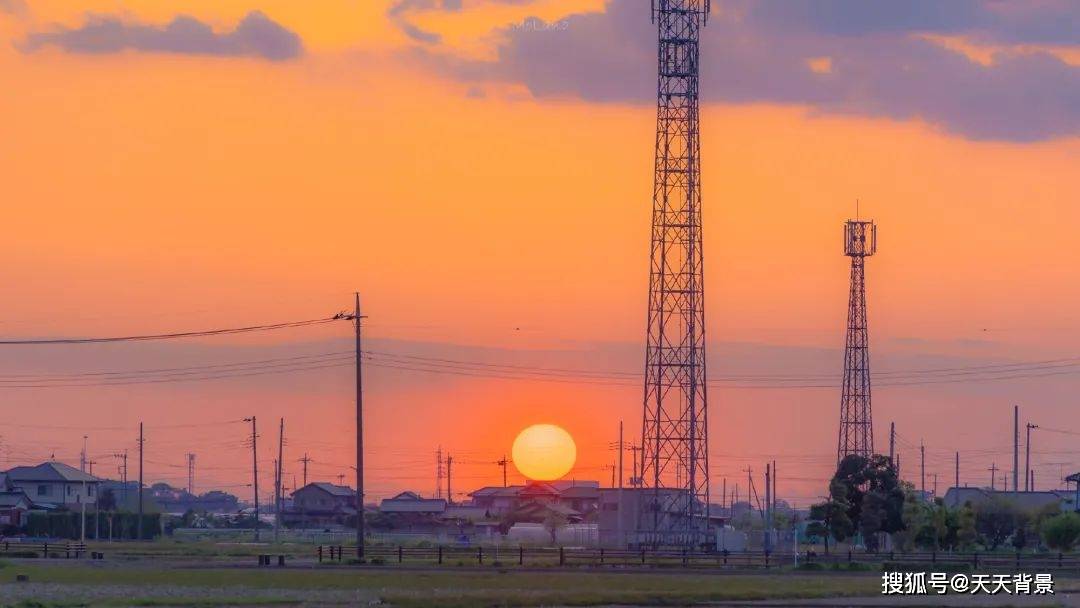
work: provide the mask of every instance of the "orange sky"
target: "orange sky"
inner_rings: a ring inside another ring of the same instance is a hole
[[[404,353],[415,342],[437,343],[448,354],[470,345],[542,352],[553,365],[568,359],[583,367],[636,371],[637,358],[616,362],[572,355],[616,343],[635,353],[643,339],[654,110],[649,106],[534,97],[520,86],[483,84],[483,97],[469,96],[469,86],[409,60],[410,41],[386,15],[386,2],[109,2],[32,2],[23,14],[0,14],[0,37],[16,42],[57,22],[76,28],[89,12],[159,23],[183,12],[224,28],[255,8],[302,36],[306,53],[295,61],[137,53],[86,55],[0,44],[0,160],[4,208],[2,332],[7,336],[84,335],[199,328],[322,316],[350,306],[349,292],[361,290],[374,339],[391,340]],[[790,349],[830,349],[814,370],[838,372],[846,301],[847,261],[840,253],[841,224],[856,210],[880,223],[880,251],[868,264],[872,356],[885,367],[914,369],[933,356],[966,361],[1054,358],[1078,354],[1080,271],[1075,250],[1080,139],[1066,137],[1031,143],[970,141],[921,122],[828,115],[797,105],[708,103],[702,111],[709,340]],[[369,404],[370,480],[375,497],[406,487],[431,492],[436,445],[460,453],[461,490],[498,480],[496,465],[519,429],[539,421],[564,425],[579,441],[579,476],[608,480],[618,418],[625,419],[628,441],[639,432],[640,388],[407,375],[374,369]],[[269,461],[272,419],[287,418],[291,475],[303,450],[322,462],[313,474],[332,477],[351,460],[349,369],[290,377],[287,390],[270,390],[257,380],[113,389],[9,390],[7,422],[68,428],[0,427],[0,466],[49,454],[70,460],[79,450],[80,426],[130,428],[90,432],[92,454],[130,448],[139,418],[161,425],[237,419],[257,411]],[[820,492],[835,445],[837,390],[715,390],[712,405],[713,467],[719,479],[776,456],[794,501],[804,503]],[[925,437],[936,471],[951,479],[951,451],[1007,446],[1012,401],[1049,427],[1080,430],[1072,405],[1075,379],[1065,378],[998,384],[993,390],[928,387],[876,392],[878,447],[895,419],[908,441]],[[241,424],[205,430],[162,429],[153,435],[148,478],[181,480],[184,451],[198,452],[203,483],[243,490]],[[519,7],[469,1],[459,14],[417,14],[415,23],[443,33],[445,45],[466,56],[490,57],[497,25],[534,14],[551,19],[603,3],[560,0]],[[29,368],[43,374],[137,367],[141,355],[111,352],[38,361]],[[343,327],[273,336],[285,342],[347,337]],[[757,374],[788,371],[785,358],[732,364]],[[974,479],[995,458],[1004,467],[1005,452],[964,465]],[[1040,462],[1075,461],[1074,454],[1045,454]],[[1047,450],[1069,443],[1047,434]],[[173,361],[162,346],[149,358]]]

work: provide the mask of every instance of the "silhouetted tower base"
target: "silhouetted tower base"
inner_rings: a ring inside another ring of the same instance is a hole
[[[876,252],[876,225],[871,221],[850,220],[845,224],[844,237],[844,253],[851,258],[850,292],[845,346],[837,462],[851,454],[869,457],[874,453],[871,400],[871,387],[865,281],[865,259]]]
[[[701,221],[699,114],[699,39],[709,11],[709,0],[654,0],[651,13],[658,28],[658,83],[653,204],[642,439],[642,489],[638,526],[638,542],[644,545],[694,547],[706,541],[709,486],[707,443],[707,411]]]

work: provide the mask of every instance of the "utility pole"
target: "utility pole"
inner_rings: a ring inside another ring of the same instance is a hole
[[[443,463],[443,457],[441,445],[437,447],[436,460],[436,466],[437,464],[436,473],[435,498],[442,498],[442,481],[444,476]]]
[[[82,449],[80,453],[80,472],[86,472],[87,454],[87,442],[88,436],[83,434],[83,444]]]
[[[256,416],[252,416],[243,420],[251,423],[251,437],[253,460],[253,479],[254,517],[254,538],[255,542],[259,542],[260,538],[259,523],[259,510],[257,452],[257,435]]]
[[[137,533],[137,539],[141,541],[143,537],[143,491],[144,481],[143,474],[144,452],[144,427],[143,422],[139,422],[139,438],[138,442],[139,450],[139,475],[138,498],[138,510]]]
[[[355,296],[353,317],[355,332],[355,361],[356,405],[356,476],[357,483],[356,494],[357,528],[356,536],[357,550],[357,559],[364,560],[364,552],[365,524],[364,517],[364,480],[363,451],[363,395],[362,372],[362,317],[360,311],[359,293],[355,292]]]
[[[988,469],[991,473],[991,490],[994,491],[995,487],[996,473],[998,469],[996,466],[996,463],[992,463],[992,466]]]
[[[305,488],[308,484],[308,475],[307,473],[308,469],[308,465],[311,461],[306,451],[304,455],[299,461],[303,466],[303,485]]]
[[[126,449],[123,453],[117,453],[112,456],[120,460],[122,464],[120,465],[119,470],[122,485],[121,490],[121,504],[126,507],[128,496],[128,470],[127,461],[128,455]]]
[[[194,495],[195,458],[195,453],[188,453],[187,455],[188,475],[187,492],[192,495]]]
[[[890,422],[889,449],[889,459],[890,463],[894,463],[895,445],[895,422]]]
[[[960,462],[959,453],[957,450],[955,457],[955,487],[960,488],[960,475],[959,470]]]
[[[622,491],[624,483],[623,458],[625,447],[623,436],[623,421],[620,419],[619,428],[619,447],[618,470],[618,488]]]
[[[1019,421],[1018,406],[1014,406],[1014,450],[1013,483],[1013,490],[1014,494],[1018,494],[1018,473],[1019,465],[1018,454],[1019,432]]]
[[[926,494],[926,485],[925,462],[925,446],[921,439],[920,443],[920,447],[921,465],[920,469],[921,473],[921,490],[925,498]]]
[[[507,458],[504,454],[501,460],[496,462],[497,465],[501,466],[502,470],[502,476],[503,488],[507,487],[507,466],[509,462]]]
[[[937,498],[938,492],[938,473],[934,472],[933,475],[934,482],[933,483],[933,496]]]
[[[726,476],[722,480],[722,508],[726,508],[730,507],[729,500],[726,487]]]
[[[1030,465],[1031,430],[1038,428],[1040,428],[1036,425],[1029,422],[1026,423],[1025,462],[1025,491],[1033,491],[1033,485],[1031,482],[1031,475],[1032,471]]]
[[[777,464],[775,460],[772,460],[772,491],[771,495],[772,499],[772,503],[771,504],[773,512],[775,513],[777,500]]]
[[[772,518],[771,487],[772,489],[771,466],[767,461],[765,473],[765,510],[764,525],[765,529],[764,538],[764,548],[767,553],[771,547]]]
[[[452,456],[448,453],[446,458],[447,486],[447,504],[453,504],[452,491]]]
[[[275,474],[276,481],[275,488],[275,517],[274,540],[275,544],[279,542],[279,537],[281,522],[282,488],[283,437],[284,431],[284,419],[282,416],[279,423],[279,448]]]

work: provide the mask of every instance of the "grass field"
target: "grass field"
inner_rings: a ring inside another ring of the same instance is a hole
[[[721,600],[828,597],[877,594],[879,587],[878,577],[846,575],[813,576],[788,574],[763,575],[585,572],[540,572],[450,569],[428,571],[329,569],[281,569],[199,568],[157,565],[147,562],[116,564],[62,563],[48,564],[23,562],[0,568],[0,607],[149,606],[192,606],[349,605],[379,603],[408,608],[432,606],[467,607],[640,605],[647,606],[689,605]],[[16,574],[29,575],[30,583],[14,583]]]

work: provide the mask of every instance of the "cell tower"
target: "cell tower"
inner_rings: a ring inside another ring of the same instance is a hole
[[[845,223],[844,238],[844,253],[851,258],[850,292],[845,347],[837,463],[850,453],[868,457],[874,454],[871,401],[871,387],[865,287],[865,258],[873,255],[876,251],[876,226],[873,221],[850,220]]]
[[[701,223],[699,112],[699,40],[709,12],[709,0],[653,0],[652,17],[659,29],[657,117],[644,397],[643,430],[642,499],[639,523],[639,540],[642,544],[692,547],[705,540],[706,524],[704,513],[709,500],[705,342]]]

